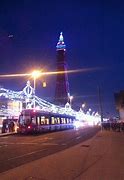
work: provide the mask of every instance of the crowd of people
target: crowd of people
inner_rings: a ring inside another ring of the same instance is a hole
[[[120,131],[124,132],[124,121],[109,121],[105,122],[102,122],[102,128],[105,130],[111,130],[119,132],[122,132]]]
[[[2,129],[2,133],[13,132],[15,132],[15,122],[13,120],[9,119],[5,119],[3,120]]]

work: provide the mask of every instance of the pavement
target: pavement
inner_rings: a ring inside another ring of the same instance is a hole
[[[104,130],[99,132],[92,138],[70,148],[35,161],[20,166],[16,168],[12,169],[0,174],[0,180],[57,180],[124,180],[124,132],[120,132],[106,131]]]
[[[10,135],[17,134],[17,132],[8,132],[6,133],[0,133],[0,137],[6,136]]]

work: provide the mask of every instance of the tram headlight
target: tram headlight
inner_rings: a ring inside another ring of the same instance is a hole
[[[82,122],[79,121],[75,121],[74,124],[75,128],[79,128],[79,127],[83,126]]]

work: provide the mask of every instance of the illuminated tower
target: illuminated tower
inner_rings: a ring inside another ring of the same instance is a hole
[[[55,93],[55,104],[60,105],[65,105],[69,100],[69,85],[67,73],[66,70],[67,72],[67,62],[65,57],[66,53],[66,44],[65,46],[63,36],[61,31],[60,35],[59,40],[56,47],[57,57],[57,71],[61,71],[64,73],[60,74],[57,74],[56,82]]]

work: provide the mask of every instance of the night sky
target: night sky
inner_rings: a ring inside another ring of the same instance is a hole
[[[116,114],[114,98],[114,93],[124,89],[124,78],[123,74],[124,70],[124,44],[124,4],[120,1],[112,1],[106,0],[100,1],[74,1],[62,0],[64,1],[22,0],[0,0],[0,74],[5,74],[26,73],[30,72],[34,69],[43,69],[46,71],[56,71],[56,45],[61,31],[63,32],[64,40],[66,45],[67,53],[68,69],[92,68],[99,67],[99,69],[90,71],[71,74],[68,75],[71,95],[74,95],[73,106],[79,108],[83,102],[86,102],[87,108],[91,108],[94,112],[99,109],[98,92],[98,86],[100,87],[101,91],[103,110],[105,116],[111,116]],[[37,89],[36,91],[39,96],[51,102],[53,100],[55,88],[55,76],[48,76],[38,80],[37,81]],[[0,86],[14,90],[22,90],[26,83],[28,77],[22,78],[0,79]],[[47,87],[43,88],[40,83],[45,79],[47,83]]]

